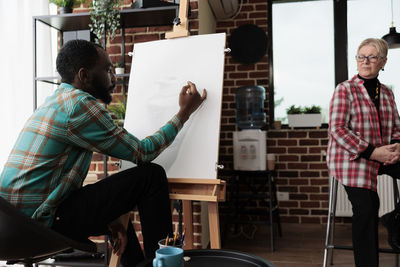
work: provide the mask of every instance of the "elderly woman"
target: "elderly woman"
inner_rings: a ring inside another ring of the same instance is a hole
[[[356,57],[358,73],[352,78],[339,84],[336,88],[330,103],[329,130],[328,157],[327,156],[329,174],[343,184],[352,205],[353,214],[352,221],[352,238],[356,267],[379,266],[378,252],[378,221],[379,199],[377,192],[377,175],[384,173],[393,174],[396,170],[400,156],[400,120],[392,91],[378,80],[379,71],[383,69],[387,61],[388,44],[381,39],[368,38],[359,45]],[[389,232],[389,242],[395,250],[399,250],[398,236],[398,230],[400,226],[400,216],[396,216],[400,209],[396,207],[396,210],[384,216],[383,221]]]

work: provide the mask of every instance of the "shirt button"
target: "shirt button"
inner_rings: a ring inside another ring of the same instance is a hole
[[[60,217],[58,217],[54,218],[58,221],[60,220]]]

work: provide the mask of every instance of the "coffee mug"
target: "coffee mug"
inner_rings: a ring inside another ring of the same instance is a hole
[[[153,261],[153,267],[183,267],[183,249],[175,247],[163,247],[165,248],[161,248],[156,251],[156,256]]]

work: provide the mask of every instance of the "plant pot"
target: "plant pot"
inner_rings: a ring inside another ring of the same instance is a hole
[[[322,116],[321,114],[288,114],[288,121],[289,127],[319,127],[321,126]]]
[[[59,13],[62,14],[72,13],[73,9],[70,7],[60,7],[59,9]]]
[[[276,130],[280,130],[281,128],[281,121],[274,121],[274,129]]]
[[[115,69],[115,73],[118,74],[124,74],[124,68],[118,67],[116,68]]]

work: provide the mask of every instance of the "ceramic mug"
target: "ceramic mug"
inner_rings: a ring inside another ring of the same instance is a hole
[[[183,267],[183,249],[175,247],[163,247],[165,248],[161,248],[156,251],[156,256],[153,261],[153,267]]]

